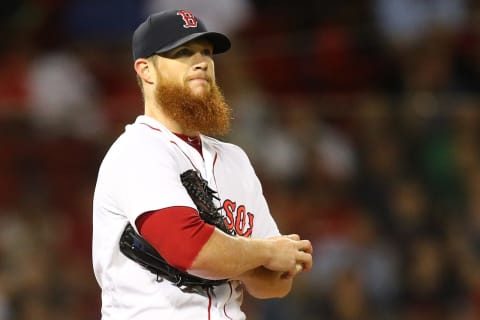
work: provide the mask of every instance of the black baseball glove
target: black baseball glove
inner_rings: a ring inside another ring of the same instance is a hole
[[[151,272],[157,275],[157,280],[161,281],[165,279],[173,283],[185,291],[196,291],[225,283],[228,279],[214,280],[206,279],[195,276],[179,270],[167,263],[163,257],[144,239],[136,232],[130,223],[125,228],[120,239],[120,251],[129,258],[138,263]],[[193,170],[188,170],[181,174],[180,178],[183,184],[196,206],[200,216],[206,223],[213,225],[228,234],[234,235],[233,231],[228,230],[225,224],[223,217],[213,203],[214,198],[218,199],[214,194],[216,192],[208,187],[208,182],[201,177],[197,171]]]

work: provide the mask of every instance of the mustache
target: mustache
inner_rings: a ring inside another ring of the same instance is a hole
[[[209,83],[212,84],[213,80],[211,76],[207,75],[196,75],[188,77],[187,77],[186,81],[188,81],[196,79],[201,79],[205,80]]]

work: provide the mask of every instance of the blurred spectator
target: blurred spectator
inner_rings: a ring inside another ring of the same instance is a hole
[[[445,0],[376,0],[373,5],[377,20],[378,28],[391,44],[403,46],[410,46],[415,44],[422,40],[425,35],[438,28],[450,32],[458,31],[462,26],[466,18],[468,9],[466,0],[459,0],[455,1]]]
[[[105,127],[98,104],[95,79],[88,72],[76,56],[68,51],[61,52],[48,52],[37,57],[31,62],[27,86],[29,93],[29,104],[33,121],[40,131],[49,135],[56,134],[83,137],[90,137],[99,136]]]
[[[404,258],[405,264],[403,271],[401,303],[402,317],[406,319],[421,319],[436,320],[447,319],[448,312],[457,302],[457,294],[452,277],[448,269],[448,257],[445,253],[441,251],[442,243],[436,236],[424,235],[418,235],[410,240],[410,245],[407,256]]]
[[[310,107],[307,101],[302,101],[304,104],[300,105],[301,102],[297,100],[297,106],[288,107],[286,106],[281,107],[277,105],[276,110],[271,110],[269,122],[269,126],[263,129],[263,133],[257,140],[257,146],[255,158],[264,169],[264,173],[270,177],[293,187],[298,184],[304,183],[308,148],[308,144],[318,136],[315,118],[312,116]]]
[[[334,320],[366,320],[371,318],[372,313],[368,304],[362,283],[357,273],[353,270],[347,270],[339,275],[336,280],[335,285],[332,289],[329,300],[329,309],[327,312],[327,318]]]
[[[319,121],[317,125],[319,128],[319,135],[316,141],[311,141],[316,151],[314,155],[318,162],[318,166],[323,173],[322,176],[327,177],[327,181],[337,181],[337,183],[349,183],[357,173],[357,161],[355,151],[352,142],[343,132],[334,127]]]

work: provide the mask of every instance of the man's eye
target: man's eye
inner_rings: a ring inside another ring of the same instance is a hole
[[[213,56],[213,54],[212,50],[208,49],[206,49],[203,51],[203,55],[211,57]]]
[[[192,55],[192,51],[190,49],[184,48],[179,50],[174,53],[173,53],[172,57],[175,58],[183,57]]]

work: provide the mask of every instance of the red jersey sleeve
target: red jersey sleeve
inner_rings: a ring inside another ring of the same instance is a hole
[[[177,206],[179,207],[171,207],[155,211],[148,212],[143,214],[136,219],[136,225],[139,232],[160,254],[169,264],[183,271],[189,270],[195,258],[213,233],[215,227],[207,223],[200,218],[197,210],[190,207]]]

